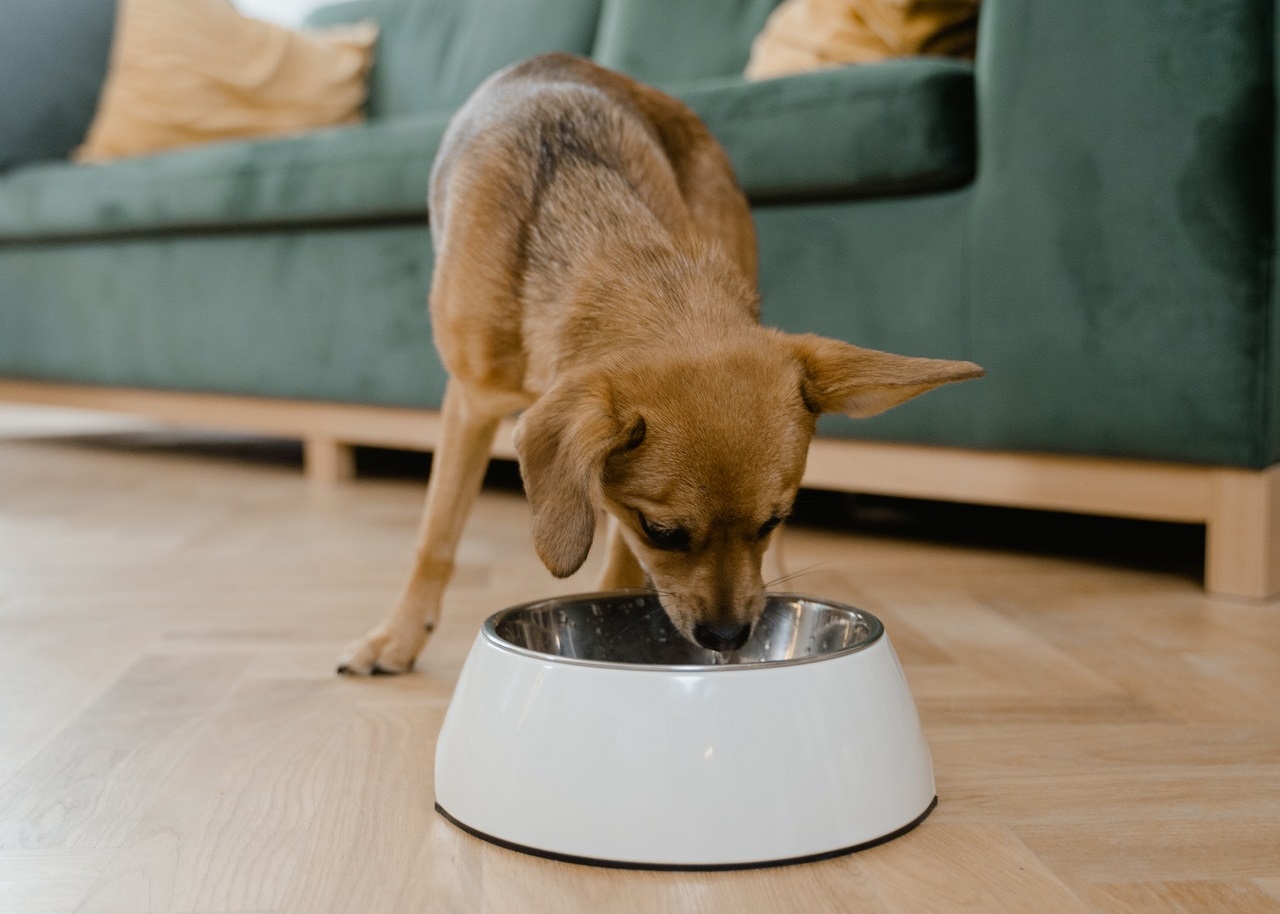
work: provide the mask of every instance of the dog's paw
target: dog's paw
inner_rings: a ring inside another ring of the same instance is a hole
[[[363,676],[374,675],[392,675],[409,672],[413,669],[417,655],[422,649],[431,631],[431,627],[420,629],[416,637],[386,625],[380,625],[361,639],[349,645],[339,660],[337,670],[338,674]]]

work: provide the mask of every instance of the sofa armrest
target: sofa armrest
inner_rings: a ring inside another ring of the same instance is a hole
[[[1035,415],[1037,403],[1058,403],[1039,428],[1018,430],[1022,446],[1064,448],[1063,429],[1091,429],[1092,440],[1125,442],[1128,456],[1180,453],[1199,461],[1261,466],[1275,460],[1280,449],[1273,310],[1274,0],[1206,0],[1194,3],[1141,0],[1053,3],[989,0],[982,7],[976,69],[979,159],[974,203],[973,348],[997,382],[986,385],[990,414]]]
[[[1071,169],[1096,170],[1120,198],[1139,206],[1172,189],[1185,215],[1212,208],[1217,213],[1196,241],[1204,256],[1233,258],[1237,265],[1256,256],[1267,219],[1258,190],[1269,185],[1272,163],[1274,0],[1207,0],[1195,3],[1170,3],[1165,0],[1084,0],[1068,4],[1031,4],[1014,0],[986,0],[982,10],[976,78],[982,166],[997,176],[1034,180],[1071,178]],[[1060,179],[1050,185],[1060,197],[1074,194]],[[1229,232],[1227,237],[1209,237],[1214,230]]]

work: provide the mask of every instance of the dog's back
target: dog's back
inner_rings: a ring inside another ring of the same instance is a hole
[[[447,231],[449,188],[463,168],[484,181],[493,181],[495,170],[506,179],[507,205],[527,219],[556,172],[580,164],[614,171],[671,231],[687,229],[689,221],[716,236],[754,282],[755,274],[755,241],[748,210],[723,151],[693,112],[673,98],[581,57],[558,53],[536,57],[498,72],[476,91],[452,122],[436,159],[431,182],[432,230],[437,239]]]
[[[528,333],[551,334],[564,316],[557,312],[587,269],[598,275],[601,265],[584,263],[606,240],[612,247],[653,245],[655,238],[696,238],[719,246],[753,287],[756,268],[755,238],[747,205],[735,182],[726,156],[700,121],[681,102],[586,60],[554,53],[520,63],[491,77],[456,115],[444,140],[432,174],[430,208],[437,265],[431,300],[437,343],[451,375],[486,387],[540,392],[554,366],[533,367],[514,355],[529,353]],[[471,369],[483,365],[485,376],[476,377]],[[539,353],[556,346],[546,338]]]

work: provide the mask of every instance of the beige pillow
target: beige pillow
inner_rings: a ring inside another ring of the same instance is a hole
[[[92,125],[75,158],[88,162],[143,154],[217,140],[279,134],[360,120],[378,31],[371,22],[304,33],[243,16],[226,0],[120,0],[108,72]]]
[[[754,43],[745,75],[753,80],[848,64],[872,62],[898,56],[931,55],[973,57],[979,0],[785,0],[772,14]]]

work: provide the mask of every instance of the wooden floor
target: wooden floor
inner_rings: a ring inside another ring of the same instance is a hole
[[[549,862],[491,847],[452,828],[433,812],[432,749],[455,678],[481,618],[495,609],[536,596],[588,587],[590,577],[557,583],[538,564],[528,540],[526,506],[517,491],[492,489],[482,497],[466,538],[444,623],[412,676],[357,681],[331,673],[340,646],[380,617],[400,584],[422,495],[420,482],[385,476],[325,490],[302,480],[295,448],[121,431],[85,438],[78,423],[0,408],[0,912],[76,912],[705,912],[1249,912],[1280,911],[1280,605],[1207,600],[1196,582],[1196,547],[1154,528],[1069,521],[1023,515],[944,511],[922,526],[888,502],[846,527],[792,528],[787,537],[788,565],[808,571],[790,586],[856,604],[882,616],[906,668],[934,755],[941,805],[919,829],[895,841],[844,859],[766,871],[710,874],[623,872]]]

